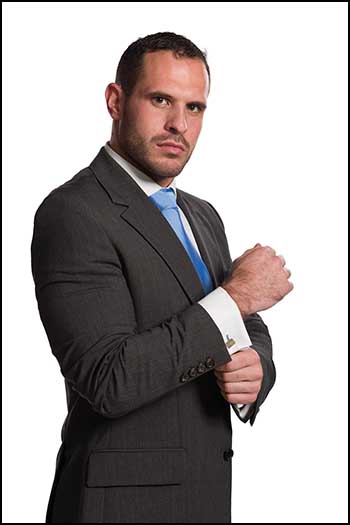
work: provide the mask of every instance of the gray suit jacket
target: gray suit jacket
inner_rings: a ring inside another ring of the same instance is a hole
[[[198,276],[179,239],[159,210],[128,174],[102,148],[92,163],[46,197],[36,212],[31,250],[33,276],[40,315],[53,353],[65,378],[68,412],[62,430],[62,444],[57,455],[56,470],[45,522],[103,523],[222,523],[231,521],[231,481],[232,435],[229,403],[221,396],[212,368],[229,362],[231,358],[218,328],[206,310],[197,303],[205,294]],[[223,223],[212,204],[178,189],[178,203],[188,219],[205,263],[217,288],[232,265]],[[254,314],[245,321],[253,346],[260,355],[264,372],[263,384],[257,400],[244,420],[252,424],[275,379],[271,340],[266,326],[258,315]]]

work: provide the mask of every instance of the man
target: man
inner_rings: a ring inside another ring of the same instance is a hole
[[[106,103],[113,122],[111,138],[90,165],[47,196],[36,212],[32,245],[32,268],[41,319],[65,380],[68,412],[62,431],[62,443],[57,458],[55,475],[45,522],[136,523],[222,523],[231,521],[231,436],[230,405],[241,420],[252,424],[276,377],[268,328],[256,312],[273,306],[292,289],[284,259],[271,248],[257,244],[232,263],[222,220],[209,202],[176,188],[175,180],[191,157],[200,133],[209,90],[210,74],[205,55],[189,40],[173,33],[158,33],[133,42],[121,57],[115,82],[106,88]]]

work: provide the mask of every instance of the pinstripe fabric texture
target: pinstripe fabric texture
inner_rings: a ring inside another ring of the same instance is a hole
[[[229,405],[221,396],[212,369],[231,360],[220,332],[208,313],[197,303],[205,294],[202,284],[182,244],[167,221],[130,176],[102,148],[91,164],[45,197],[35,215],[31,248],[32,268],[39,313],[52,351],[65,382],[67,401],[67,415],[62,428],[62,442],[57,455],[56,468],[46,515],[46,523],[226,523],[231,521],[231,492],[232,434]],[[188,219],[205,264],[216,288],[222,281],[232,263],[223,225],[219,216],[209,203],[178,189],[178,204]],[[275,379],[271,341],[266,326],[257,314],[245,320],[249,335],[262,360],[264,372],[263,386],[249,420],[252,424]]]

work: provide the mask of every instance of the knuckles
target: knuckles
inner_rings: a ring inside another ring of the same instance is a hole
[[[260,358],[257,352],[253,349],[251,350],[253,350],[252,355],[252,362],[253,364],[257,364],[260,363]]]

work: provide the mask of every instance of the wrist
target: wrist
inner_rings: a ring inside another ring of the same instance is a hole
[[[248,298],[243,295],[240,291],[238,287],[236,287],[232,282],[229,284],[225,284],[221,285],[234,301],[238,308],[243,319],[244,319],[250,315],[249,303]]]

